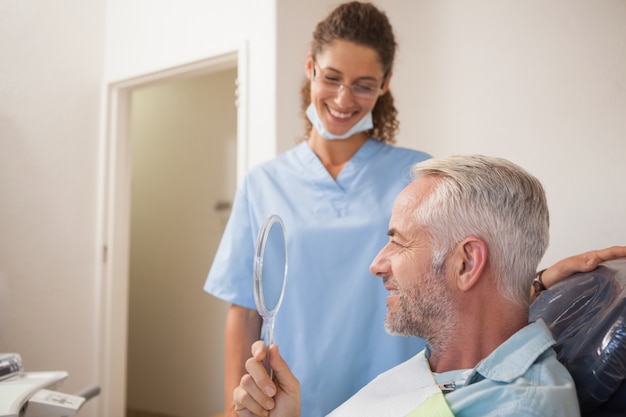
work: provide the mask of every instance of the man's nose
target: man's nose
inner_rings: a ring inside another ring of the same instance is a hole
[[[385,251],[386,245],[379,252],[374,259],[370,265],[370,272],[374,275],[383,278],[388,275],[389,269],[389,263],[388,259],[385,255]]]

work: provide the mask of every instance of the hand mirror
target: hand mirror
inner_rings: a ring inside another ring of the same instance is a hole
[[[259,231],[257,238],[255,249],[253,276],[254,299],[258,311],[263,321],[261,335],[266,347],[273,343],[274,320],[281,304],[285,288],[287,273],[287,256],[285,232],[282,220],[278,215],[271,215],[266,218]],[[272,371],[269,366],[269,351],[265,360],[265,367],[273,378]]]

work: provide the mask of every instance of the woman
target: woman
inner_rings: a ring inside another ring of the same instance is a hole
[[[260,336],[261,320],[255,309],[252,287],[252,268],[256,236],[263,221],[270,214],[280,214],[285,224],[288,243],[289,267],[285,295],[275,323],[274,342],[281,347],[281,353],[301,383],[303,416],[324,416],[352,395],[378,374],[406,360],[422,349],[424,344],[420,339],[387,335],[384,326],[386,290],[369,274],[368,266],[388,238],[385,234],[393,201],[408,182],[410,166],[431,156],[426,153],[392,146],[398,125],[392,94],[389,90],[396,45],[392,28],[385,14],[371,4],[352,2],[340,5],[316,26],[305,68],[307,79],[301,93],[307,124],[306,140],[278,157],[251,170],[237,191],[231,215],[205,285],[206,291],[230,303],[225,332],[225,416],[235,416],[231,393],[245,373],[244,365],[252,344]]]
[[[301,93],[308,123],[306,140],[273,160],[252,169],[237,192],[232,213],[205,286],[206,291],[233,304],[227,315],[225,350],[226,354],[225,385],[226,415],[232,415],[232,392],[245,372],[244,363],[250,355],[250,344],[259,338],[261,324],[252,296],[252,272],[254,244],[259,227],[268,214],[279,214],[284,221],[288,240],[289,270],[285,295],[276,320],[274,338],[302,385],[304,415],[313,416],[325,415],[376,375],[411,356],[423,347],[423,342],[415,338],[400,338],[387,335],[382,324],[385,316],[384,291],[369,275],[368,265],[387,238],[384,233],[393,201],[400,190],[406,185],[410,166],[429,157],[426,153],[390,146],[394,141],[398,124],[392,95],[389,90],[396,45],[392,28],[385,14],[370,4],[354,2],[340,5],[316,26],[306,64],[307,82]]]

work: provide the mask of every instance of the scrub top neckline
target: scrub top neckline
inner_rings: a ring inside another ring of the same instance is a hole
[[[354,178],[358,175],[362,168],[385,145],[381,142],[372,138],[368,138],[348,161],[335,180],[334,180],[317,155],[306,141],[296,149],[296,154],[305,167],[310,167],[313,181],[318,185],[323,185],[324,189],[334,188],[336,192],[349,193],[350,186],[354,184]]]

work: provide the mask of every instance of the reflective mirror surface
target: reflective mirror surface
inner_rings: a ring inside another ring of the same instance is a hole
[[[257,309],[263,320],[261,336],[267,346],[273,343],[274,320],[283,298],[286,283],[287,271],[287,260],[286,239],[284,225],[281,218],[277,215],[271,215],[266,218],[259,231],[256,241],[253,276],[254,296]],[[268,363],[269,359],[269,353],[266,358],[266,367],[272,376]]]

